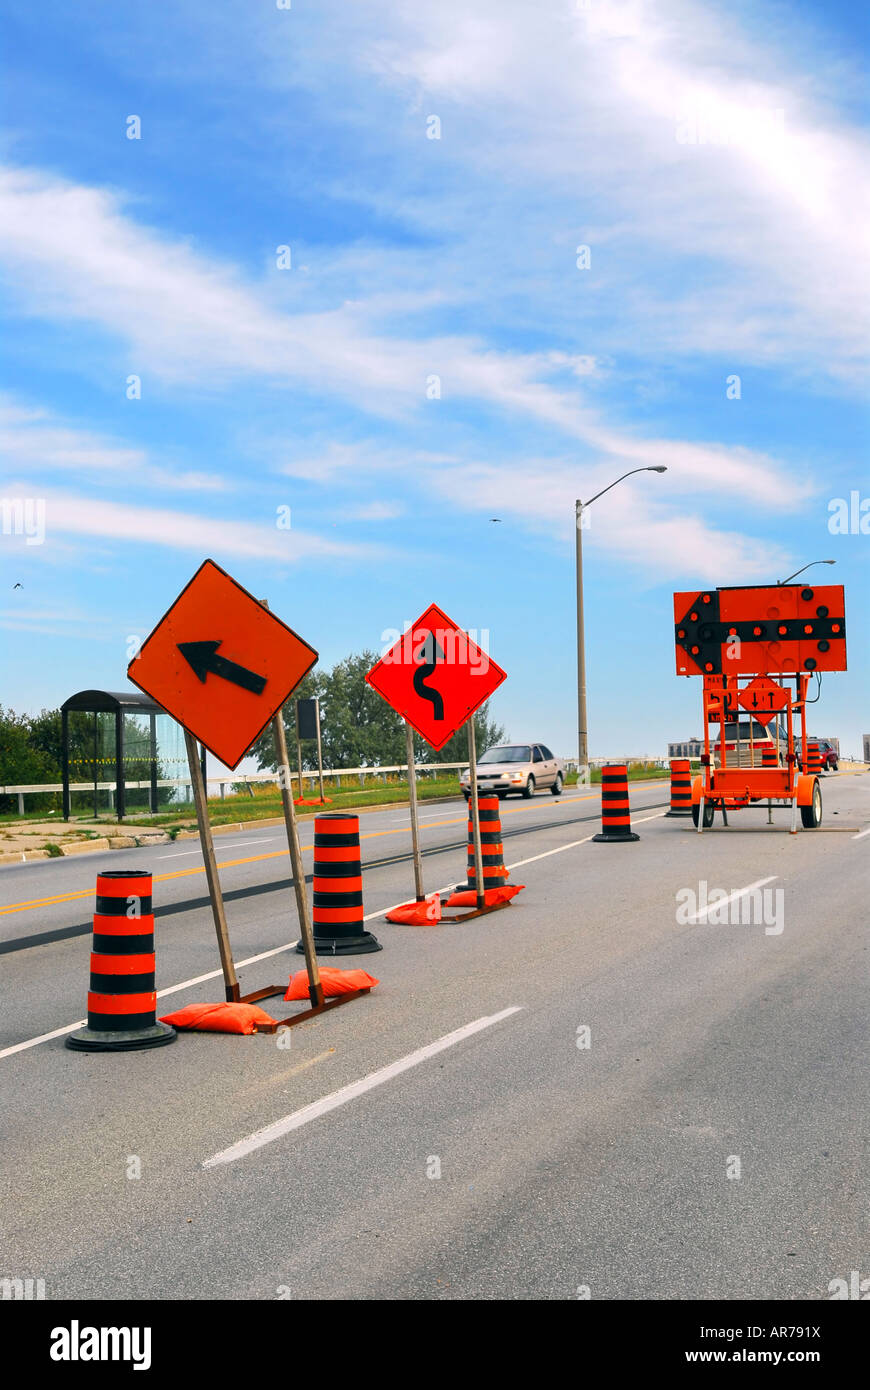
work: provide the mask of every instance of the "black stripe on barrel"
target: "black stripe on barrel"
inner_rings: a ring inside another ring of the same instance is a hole
[[[363,901],[359,817],[350,812],[334,812],[315,816],[314,839],[313,905],[313,938],[317,953],[340,954],[361,954],[383,949],[375,936],[365,929]],[[297,953],[303,954],[303,946],[300,940],[296,947]]]
[[[601,813],[602,819],[602,831],[593,837],[594,842],[608,842],[615,841],[626,842],[639,840],[639,836],[631,830],[627,766],[623,764],[613,764],[602,767]]]
[[[670,763],[670,808],[666,813],[666,817],[680,817],[691,816],[692,797],[691,786],[691,763],[689,759],[673,759]]]
[[[499,804],[498,796],[478,797],[478,811],[480,831],[481,856],[484,890],[505,885],[509,872],[504,864]],[[467,883],[458,886],[458,891],[473,890],[477,888],[474,849],[473,818],[468,818]]]
[[[154,918],[152,912],[152,874],[143,870],[104,871],[97,876],[93,942],[90,961],[90,981],[87,1004],[88,1025],[68,1036],[66,1045],[75,1050],[105,1051],[130,1050],[159,1046],[176,1040],[175,1029],[157,1021],[154,940]]]

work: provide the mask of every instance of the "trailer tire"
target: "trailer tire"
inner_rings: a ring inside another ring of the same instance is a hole
[[[703,827],[705,829],[711,828],[713,824],[715,808],[711,800],[705,800],[704,804]],[[699,802],[692,805],[692,817],[694,826],[697,828],[699,821]]]
[[[817,779],[814,784],[812,799],[809,805],[800,807],[802,826],[807,829],[818,828],[822,819],[822,802],[821,789]]]

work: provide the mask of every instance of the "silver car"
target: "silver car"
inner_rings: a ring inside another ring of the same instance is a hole
[[[564,765],[544,743],[501,744],[489,749],[477,760],[477,780],[479,794],[496,792],[500,799],[514,792],[530,799],[538,789],[548,788],[555,797],[561,794],[565,776]],[[470,797],[470,773],[467,768],[460,776],[460,787],[467,801]]]

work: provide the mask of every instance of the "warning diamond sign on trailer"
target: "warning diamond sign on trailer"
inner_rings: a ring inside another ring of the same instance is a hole
[[[225,765],[233,769],[318,658],[318,653],[210,559],[206,560],[143,644],[128,668],[128,678],[172,715]]]
[[[775,716],[777,712],[787,708],[789,696],[785,688],[766,676],[759,676],[740,691],[738,698],[740,705],[749,712],[756,721],[766,726]]]
[[[436,750],[441,749],[474,712],[506,678],[506,673],[433,603],[366,675],[366,681]]]

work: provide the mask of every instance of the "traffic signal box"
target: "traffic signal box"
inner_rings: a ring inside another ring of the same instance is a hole
[[[701,777],[693,783],[693,812],[703,824],[705,801],[731,810],[764,799],[785,799],[802,808],[812,803],[814,778],[799,775],[794,749],[793,715],[800,715],[802,746],[806,747],[806,696],[811,676],[846,669],[844,586],[791,585],[752,586],[674,593],[675,646],[677,675],[702,675],[705,743]],[[764,765],[763,746],[754,742],[756,726],[769,726],[773,720],[779,766]],[[720,730],[716,756],[711,756],[709,724],[719,721]],[[749,724],[749,740],[741,740],[741,722]],[[726,723],[734,730],[727,740]]]

